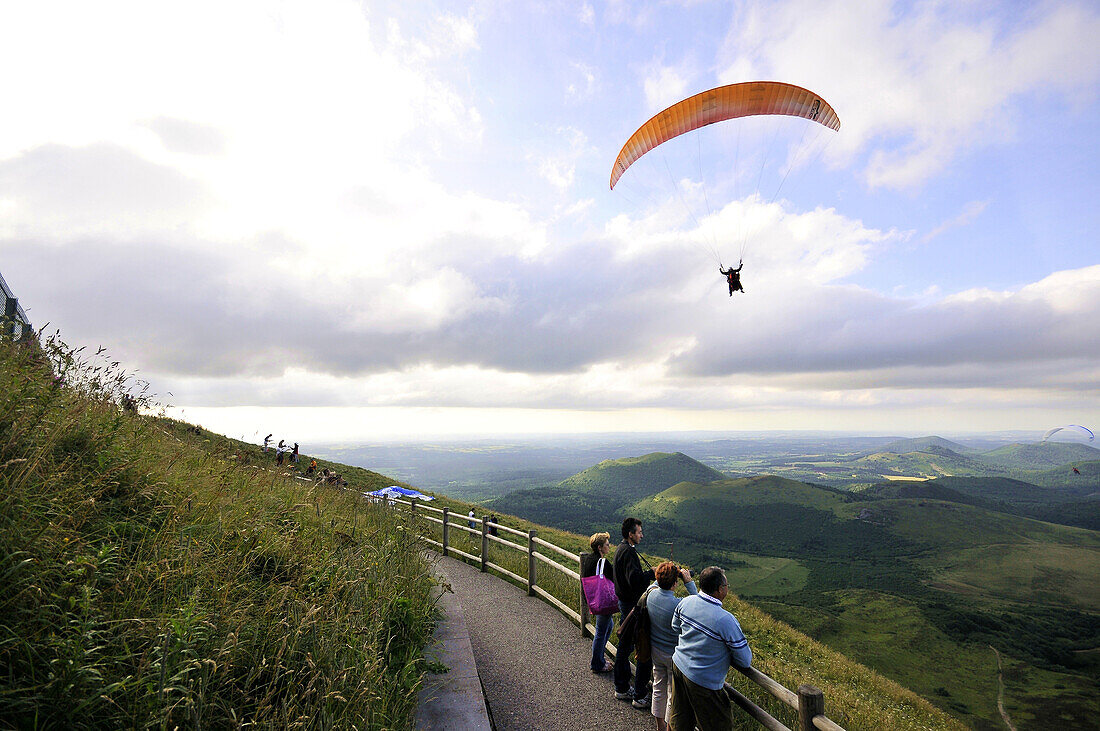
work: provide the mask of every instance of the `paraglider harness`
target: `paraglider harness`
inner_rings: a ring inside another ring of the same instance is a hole
[[[719,268],[720,273],[726,276],[729,287],[729,293],[731,297],[735,290],[745,293],[740,281],[739,273],[743,267],[743,261],[739,260],[739,266],[735,269],[731,267],[727,269],[723,269],[720,263]]]

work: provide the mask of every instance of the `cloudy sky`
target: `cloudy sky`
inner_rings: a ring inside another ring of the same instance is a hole
[[[187,418],[236,436],[278,431],[304,440],[413,434],[690,429],[847,429],[901,433],[1046,428],[1063,423],[1095,423],[1100,411],[1100,7],[1094,2],[918,2],[798,0],[770,2],[294,2],[4,2],[0,14],[0,270],[36,325],[59,329],[70,344],[103,345]],[[611,163],[633,129],[674,101],[718,85],[758,79],[780,80],[812,89],[831,103],[843,123],[838,134],[799,120],[770,117],[728,122],[685,135],[642,158],[610,191]],[[745,293],[730,298],[716,266],[743,256]]]

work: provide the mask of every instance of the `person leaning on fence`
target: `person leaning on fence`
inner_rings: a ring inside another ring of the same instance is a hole
[[[616,550],[614,561],[614,582],[620,610],[620,635],[614,667],[614,677],[616,698],[633,702],[636,708],[649,708],[648,688],[651,672],[651,663],[647,660],[637,664],[634,688],[630,688],[630,656],[634,649],[635,639],[631,633],[622,631],[622,623],[635,606],[654,576],[653,569],[642,571],[639,554],[636,547],[643,537],[642,522],[636,518],[630,517],[623,521],[621,530],[623,541]]]
[[[595,622],[595,632],[592,645],[592,654],[590,666],[593,673],[603,673],[610,672],[614,666],[606,657],[605,652],[613,627],[613,613],[593,615]],[[591,550],[580,569],[582,578],[596,576],[598,563],[603,558],[602,575],[613,581],[614,575],[612,562],[606,558],[610,552],[610,534],[605,532],[593,534],[589,542]]]
[[[651,711],[655,718],[658,731],[667,731],[669,688],[672,672],[672,656],[678,643],[678,633],[672,630],[672,620],[674,611],[683,599],[672,592],[678,580],[682,580],[689,595],[695,595],[699,593],[689,571],[666,560],[655,568],[657,590],[651,592],[647,600],[647,605],[650,621],[651,660],[653,681]]]
[[[719,567],[711,566],[700,573],[699,587],[702,593],[684,598],[674,610],[671,627],[679,635],[673,658],[671,697],[668,712],[669,727],[674,731],[691,731],[697,727],[701,731],[728,731],[732,726],[733,719],[729,698],[724,689],[725,678],[731,665],[744,668],[751,667],[752,652],[736,618],[721,605],[729,590],[725,574]]]
[[[473,508],[471,508],[468,514],[468,527],[471,529],[475,529],[476,525],[475,516],[475,512]]]

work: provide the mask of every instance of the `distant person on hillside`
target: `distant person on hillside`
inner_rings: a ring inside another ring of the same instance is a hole
[[[264,438],[263,445],[263,452],[266,453],[269,449],[269,445],[272,439],[273,434],[269,434]]]
[[[672,620],[674,611],[683,599],[676,596],[673,590],[678,580],[682,580],[689,595],[698,595],[698,590],[688,569],[679,567],[671,561],[664,561],[655,568],[657,590],[651,592],[647,600],[647,608],[649,613],[653,686],[652,693],[651,712],[655,718],[658,731],[667,731],[669,690],[672,673],[673,655],[678,642],[678,633],[672,630]]]
[[[277,446],[280,449],[285,449],[286,445],[285,446],[285,441],[284,439],[280,439]]]
[[[299,453],[299,447],[298,443],[294,443],[292,453],[292,461],[297,464],[300,460]]]
[[[673,658],[671,698],[668,713],[669,726],[674,731],[693,731],[696,727],[702,731],[726,731],[732,727],[733,719],[729,699],[724,689],[725,678],[731,665],[746,668],[751,666],[752,652],[737,619],[721,605],[729,591],[728,581],[722,569],[713,565],[701,571],[699,586],[702,593],[684,598],[674,610],[671,627],[679,636]]]
[[[489,534],[494,536],[498,536],[498,530],[497,526],[499,521],[496,515],[492,514],[489,519],[489,526],[488,530]]]
[[[283,463],[285,448],[281,443],[276,449],[276,464],[281,467]]]
[[[311,459],[311,460],[306,472],[307,475],[313,475],[316,471],[317,467],[317,463],[315,459]]]
[[[471,508],[468,514],[468,527],[471,529],[475,529],[476,525],[475,512],[473,508]]]
[[[636,518],[629,517],[623,521],[621,529],[623,541],[616,550],[614,561],[614,582],[620,610],[620,629],[630,610],[634,608],[647,586],[656,577],[652,569],[642,571],[639,554],[636,547],[643,538],[642,522]],[[649,708],[648,685],[652,669],[649,661],[638,663],[634,686],[630,688],[630,656],[634,649],[635,639],[632,634],[620,635],[614,667],[616,698],[633,702],[639,708]]]
[[[613,581],[614,577],[613,563],[606,558],[610,552],[610,533],[603,532],[591,535],[589,543],[591,550],[581,568],[581,578],[593,576],[599,573]],[[606,659],[606,646],[613,628],[613,612],[605,615],[594,615],[596,631],[593,638],[590,668],[593,673],[607,673],[614,669],[613,663]]]

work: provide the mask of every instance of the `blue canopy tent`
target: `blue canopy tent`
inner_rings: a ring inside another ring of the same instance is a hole
[[[368,497],[372,497],[381,499],[402,497],[428,501],[434,500],[435,498],[412,489],[392,485],[376,491],[362,494]]]

